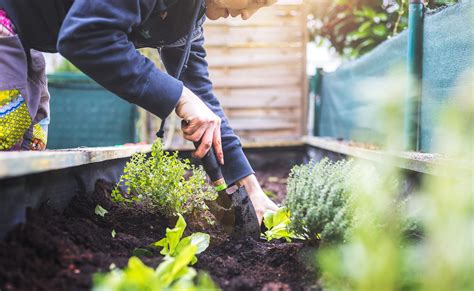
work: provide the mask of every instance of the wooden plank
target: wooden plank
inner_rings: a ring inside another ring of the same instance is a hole
[[[267,77],[296,77],[301,78],[300,74],[302,65],[297,63],[291,65],[276,63],[265,66],[247,67],[210,67],[210,76],[212,81],[214,77],[215,78],[234,78],[245,77],[249,78],[254,77],[260,77],[263,75]]]
[[[101,148],[84,148],[65,150],[37,152],[30,151],[24,152],[0,152],[0,179],[9,178],[67,168],[93,163],[109,160],[124,158],[128,157],[137,152],[147,152],[151,149],[151,145],[135,145],[133,146],[105,147]]]
[[[233,108],[234,109],[228,109],[224,108],[225,113],[228,118],[239,118],[237,117],[243,118],[263,116],[267,117],[276,118],[274,117],[281,118],[292,118],[292,120],[300,121],[301,117],[301,108],[297,107],[293,107],[291,108],[252,108],[240,109],[242,108],[237,109]]]
[[[304,36],[303,32],[290,27],[261,27],[257,28],[245,27],[207,27],[203,34],[206,40],[206,44],[214,46],[219,45],[226,45],[234,43],[259,43],[263,42],[270,43],[293,43],[297,42],[302,43]]]
[[[304,65],[300,72],[300,75],[303,81],[301,88],[301,97],[302,95],[301,104],[302,111],[301,126],[301,132],[304,133],[307,131],[309,111],[309,98],[308,100],[309,84],[307,74],[307,69]],[[305,44],[309,42],[309,36],[308,29],[306,29],[307,25],[307,16],[309,13],[309,5],[301,5],[301,12],[304,17],[300,17],[300,24],[303,29],[303,40]],[[302,57],[301,61],[305,66],[307,63],[307,46],[305,45],[301,47],[301,53]]]
[[[436,169],[448,163],[455,165],[459,165],[459,170],[472,168],[474,165],[462,161],[450,159],[437,154],[413,152],[399,152],[376,150],[372,150],[360,147],[349,145],[343,142],[328,138],[304,136],[303,141],[308,145],[322,149],[342,154],[348,156],[386,164],[387,161],[392,161],[395,166],[410,170],[427,174],[442,175],[442,173],[437,172]]]
[[[224,108],[249,108],[282,107],[286,107],[298,105],[302,97],[299,86],[284,88],[253,88],[215,89],[214,92],[220,101]]]
[[[255,131],[260,130],[270,130],[291,129],[298,128],[299,122],[291,118],[285,118],[287,119],[280,118],[276,118],[263,116],[261,117],[235,118],[229,119],[229,122],[234,130],[251,130]]]
[[[259,141],[246,140],[242,140],[242,145],[244,149],[248,149],[255,148],[253,149],[264,148],[266,149],[273,148],[302,147],[306,144],[300,138],[296,138],[291,140],[283,139],[271,139]],[[184,143],[179,142],[177,143],[173,143],[169,150],[172,151],[190,151],[194,150],[194,145],[188,141],[182,142]]]
[[[269,54],[253,54],[250,52],[246,53],[243,53],[239,55],[232,54],[226,55],[216,55],[208,59],[209,66],[211,70],[215,68],[229,68],[246,69],[244,68],[252,69],[256,67],[261,68],[270,69],[267,67],[278,66],[285,66],[289,69],[297,70],[302,67],[301,61],[302,55],[297,53],[290,55],[278,55],[267,53]]]
[[[284,140],[297,140],[301,138],[301,133],[296,129],[282,129],[280,130],[257,130],[259,131],[251,130],[235,130],[236,134],[245,142],[267,141]]]
[[[270,47],[266,48],[254,47],[229,47],[225,46],[219,47],[214,47],[206,47],[207,53],[206,59],[211,66],[221,65],[222,66],[228,66],[233,63],[236,59],[243,58],[251,64],[254,62],[262,62],[268,60],[268,55],[273,58],[284,57],[292,59],[299,57],[294,64],[295,65],[301,66],[301,47]],[[229,65],[225,62],[229,62]]]
[[[219,44],[221,43],[208,44],[207,43],[206,48],[225,48],[223,47],[230,48],[241,48],[239,49],[246,48],[254,48],[252,49],[259,48],[263,49],[270,48],[302,48],[300,47],[306,43],[301,42],[256,42],[252,43],[240,42],[233,42],[235,43]]]
[[[269,88],[281,87],[285,88],[289,86],[303,86],[302,81],[303,82],[299,76],[289,75],[291,76],[285,76],[273,77],[263,76],[248,78],[250,77],[235,77],[231,78],[227,77],[212,77],[214,88],[259,88],[263,87],[266,88],[271,87]]]

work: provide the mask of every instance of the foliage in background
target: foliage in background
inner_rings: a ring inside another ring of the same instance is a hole
[[[337,1],[328,1],[323,4],[318,3],[312,4],[312,12],[308,26],[312,39],[321,44],[327,39],[333,48],[342,56],[349,59],[358,57],[370,51],[382,42],[396,35],[407,27],[408,9],[409,0],[339,0]],[[457,2],[457,0],[431,0],[426,3],[427,7],[432,9]]]
[[[348,205],[348,200],[350,197],[347,184],[353,168],[351,161],[343,161],[333,162],[327,159],[325,159],[317,163],[312,160],[309,164],[296,166],[292,169],[288,180],[287,193],[287,197],[285,201],[285,205],[291,213],[291,228],[296,234],[310,238],[320,237],[323,242],[332,242],[343,241],[346,233],[347,228],[351,225],[352,219]]]
[[[182,215],[178,215],[179,217],[177,223],[173,229],[166,228],[166,237],[155,243],[154,244],[155,247],[161,247],[162,249],[160,253],[166,256],[177,257],[188,245],[194,245],[197,247],[196,254],[199,254],[206,250],[209,245],[210,241],[210,236],[205,233],[196,232],[191,235],[181,239],[187,225]],[[197,262],[197,258],[194,256],[190,264],[194,264]]]
[[[291,218],[291,214],[286,208],[282,207],[275,211],[267,210],[264,215],[264,224],[267,229],[264,234],[264,237],[269,241],[276,239],[284,239],[288,242],[290,242],[294,239],[304,239],[304,237],[296,235],[295,232],[290,229]]]
[[[81,71],[70,62],[68,60],[64,59],[63,59],[61,63],[55,70],[55,72],[69,72],[80,73]]]
[[[335,246],[325,246],[317,256],[320,269],[322,270],[324,288],[328,290],[474,290],[474,278],[471,273],[474,268],[473,254],[474,190],[474,159],[472,150],[474,146],[474,101],[473,97],[472,70],[462,82],[464,90],[456,92],[454,100],[446,105],[435,140],[437,145],[435,152],[446,154],[441,163],[434,164],[432,169],[437,175],[424,175],[421,187],[413,193],[408,206],[409,211],[394,211],[392,201],[401,194],[391,187],[393,178],[404,174],[397,167],[397,162],[388,155],[377,171],[380,178],[373,181],[370,166],[364,163],[357,164],[359,176],[364,178],[355,179],[350,190],[354,198],[350,200],[354,215],[357,219],[352,228],[346,242]],[[392,83],[388,80],[378,80],[385,85],[378,88],[373,86],[367,87],[365,95],[372,94],[386,98],[385,111],[380,120],[388,134],[385,147],[399,152],[402,147],[397,118],[401,118],[400,110],[402,106],[400,98],[394,98],[391,92],[397,91],[397,82]],[[420,221],[423,235],[417,239],[406,239],[402,228],[392,227],[414,216]]]
[[[158,138],[153,145],[150,157],[143,153],[134,154],[131,159],[125,166],[124,171],[117,186],[112,193],[112,198],[115,202],[126,203],[131,203],[135,201],[143,201],[154,207],[161,213],[168,216],[180,214],[191,214],[195,212],[206,211],[208,208],[204,201],[216,200],[217,194],[213,188],[208,186],[206,182],[206,175],[202,167],[196,167],[190,164],[189,160],[183,160],[179,158],[177,152],[171,153],[164,151],[161,141]],[[125,195],[122,195],[119,188],[122,186],[128,187]],[[191,173],[190,177],[184,178],[187,172]]]
[[[192,261],[195,256],[197,249],[196,245],[188,245],[175,257],[165,257],[164,261],[158,266],[156,270],[145,265],[139,258],[135,257],[130,258],[127,266],[124,270],[115,269],[108,273],[104,274],[96,274],[93,280],[94,284],[93,291],[150,291],[173,290],[186,290],[190,291],[207,290],[219,290],[208,274],[199,272],[199,275],[194,268],[188,266]]]

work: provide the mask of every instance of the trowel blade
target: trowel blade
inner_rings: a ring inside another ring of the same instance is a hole
[[[224,191],[219,192],[219,196],[216,201],[208,204],[210,210],[227,233],[234,238],[240,238],[251,237],[255,239],[258,239],[260,235],[260,228],[255,210],[246,190],[243,186],[234,191],[235,192],[229,194]]]

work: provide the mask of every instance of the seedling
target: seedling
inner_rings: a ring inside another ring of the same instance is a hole
[[[264,215],[264,225],[268,229],[264,234],[265,238],[269,241],[276,239],[284,239],[288,242],[291,242],[292,239],[304,239],[304,236],[299,236],[289,229],[289,226],[291,222],[290,218],[291,216],[289,211],[285,208],[280,208],[276,211],[267,210]]]
[[[192,291],[203,290],[219,290],[207,274],[202,273],[198,274],[195,269],[189,266],[195,256],[198,249],[195,245],[190,244],[183,248],[181,252],[175,257],[166,256],[163,262],[158,266],[156,270],[147,266],[137,257],[131,257],[125,270],[115,269],[108,273],[104,274],[96,274],[94,277],[94,285],[93,290],[117,290],[138,291],[179,290],[188,290]]]
[[[95,214],[100,216],[103,217],[109,212],[105,209],[99,204],[97,204],[95,210]]]
[[[162,255],[174,257],[179,255],[187,246],[192,245],[196,246],[196,254],[200,254],[209,246],[210,240],[210,235],[203,233],[194,233],[190,236],[181,239],[185,229],[187,225],[184,219],[181,215],[177,215],[179,216],[177,223],[173,229],[166,228],[166,237],[157,242],[153,244],[156,247],[162,247],[161,253]],[[191,264],[195,264],[197,262],[197,258],[194,256],[192,260]]]

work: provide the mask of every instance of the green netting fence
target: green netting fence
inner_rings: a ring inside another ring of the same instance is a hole
[[[386,93],[404,99],[407,91],[407,78],[400,78],[389,81],[384,77],[399,75],[406,76],[409,39],[409,32],[405,31],[397,36],[383,43],[367,55],[343,65],[334,72],[324,74],[316,89],[321,101],[316,111],[314,131],[317,135],[363,142],[376,143],[384,139],[387,134],[383,129],[381,119],[381,103],[377,101],[378,96],[364,97],[362,91],[369,95],[372,87],[379,92],[386,88]],[[439,112],[445,104],[452,102],[462,76],[471,71],[471,82],[474,65],[474,39],[473,24],[474,6],[473,1],[463,1],[457,4],[435,12],[425,13],[423,29],[421,66],[422,70],[421,91],[418,144],[421,151],[427,152],[431,150],[433,133],[437,130]],[[400,134],[403,134],[403,126],[399,126]],[[396,87],[394,92],[393,81]]]
[[[48,76],[49,89],[51,96],[51,123],[49,127],[48,144],[48,149],[59,149],[80,147],[85,146],[89,147],[110,146],[119,145],[138,141],[138,132],[136,126],[138,115],[137,107],[121,99],[105,89],[89,78],[81,73],[57,73]]]

